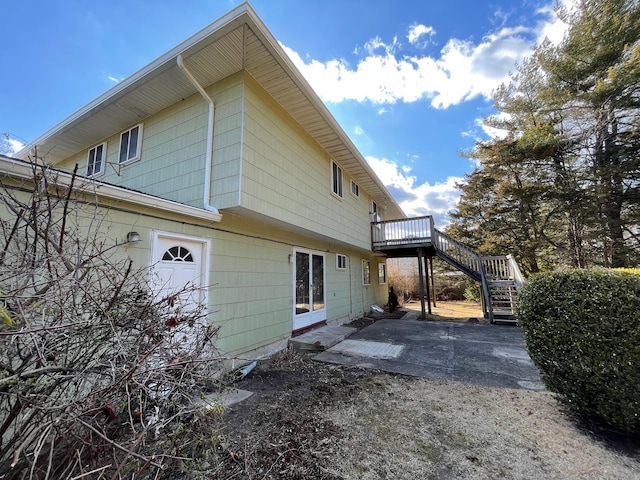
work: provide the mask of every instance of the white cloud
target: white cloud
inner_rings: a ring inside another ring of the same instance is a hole
[[[106,77],[112,82],[116,83],[116,84],[121,82],[124,78],[118,78],[111,76]]]
[[[476,126],[480,127],[488,138],[502,139],[506,138],[508,134],[508,131],[503,129],[494,127],[489,125],[482,119],[476,119],[475,122]],[[492,116],[491,118],[495,118],[497,120],[506,120],[510,117],[506,112],[501,112],[497,114]]]
[[[395,50],[399,47],[397,37],[394,38],[391,44],[385,44],[380,37],[376,37],[372,39],[365,43],[364,48],[369,56],[375,56],[377,52],[381,52],[387,55],[393,55]]]
[[[323,100],[327,102],[340,102],[345,100],[368,101],[392,104],[398,101],[409,103],[430,97],[432,106],[439,108],[446,108],[477,96],[489,98],[494,88],[506,81],[515,63],[531,51],[531,43],[518,35],[519,31],[512,29],[503,29],[485,38],[477,46],[469,41],[451,39],[442,50],[440,58],[395,55],[396,43],[385,45],[378,38],[369,43],[367,49],[370,53],[359,62],[355,68],[351,68],[345,60],[331,60],[325,63],[313,60],[306,64],[298,53],[283,45],[291,58]]]
[[[546,19],[539,23],[537,28],[538,40],[540,42],[546,38],[554,44],[559,44],[563,38],[566,31],[567,31],[568,25],[559,18],[554,11],[555,5],[548,5],[537,10],[536,13],[544,16]],[[569,12],[573,10],[577,7],[579,0],[558,0],[558,6],[562,9],[564,9]]]
[[[409,43],[422,48],[428,44],[432,36],[436,33],[433,27],[420,24],[415,24],[409,28],[407,36]]]
[[[10,156],[15,154],[24,148],[26,146],[21,142],[11,138],[9,134],[3,134],[0,140],[0,154],[4,154]]]
[[[356,135],[361,136],[365,134],[364,130],[361,127],[357,126],[354,129],[355,136]]]
[[[544,17],[544,20],[539,22],[535,29],[537,45],[547,40],[556,45],[562,41],[569,25],[561,20],[556,13],[556,9],[559,8],[567,12],[571,12],[576,9],[580,0],[558,0],[557,4],[550,4],[536,10],[536,14]],[[475,126],[481,129],[487,137],[492,138],[502,139],[506,137],[508,131],[497,128],[485,124],[482,118],[475,119]],[[466,137],[474,137],[478,141],[483,141],[487,139],[478,137],[479,130],[471,130],[460,133]],[[500,120],[504,120],[508,119],[508,114],[501,112],[493,116]]]
[[[363,55],[353,67],[346,59],[337,59],[321,62],[312,59],[305,61],[298,53],[283,45],[285,50],[323,100],[327,102],[339,102],[347,100],[368,101],[379,104],[408,103],[429,99],[432,107],[444,109],[479,96],[489,100],[494,89],[503,83],[509,81],[509,75],[515,68],[515,64],[530,54],[535,43],[547,36],[555,39],[563,33],[563,24],[556,18],[552,7],[536,11],[544,17],[534,28],[521,26],[507,27],[503,26],[476,41],[450,38],[437,56],[402,55],[402,46],[396,37],[388,45],[378,36],[365,43]],[[435,33],[432,27],[417,24],[409,27],[407,37],[411,44]],[[562,0],[564,4],[569,5],[578,0]]]
[[[410,175],[411,168],[404,166],[400,167],[397,163],[387,159],[369,156],[365,159],[409,217],[416,216],[433,215],[437,227],[443,228],[449,223],[448,212],[456,207],[460,194],[455,185],[463,179],[457,177],[449,177],[446,182],[433,184],[426,182],[419,185],[415,176]]]

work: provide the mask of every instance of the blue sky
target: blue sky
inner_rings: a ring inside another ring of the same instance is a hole
[[[493,113],[490,93],[507,79],[516,62],[528,55],[535,44],[546,37],[557,43],[565,28],[552,11],[556,0],[460,0],[456,1],[392,0],[252,0],[251,4],[409,216],[435,214],[437,225],[443,226],[459,195],[454,184],[475,166],[458,152],[472,148],[475,141],[489,138],[494,132],[484,130],[480,119]],[[231,0],[33,0],[6,2],[3,6],[3,71],[0,82],[0,148],[7,150],[19,142],[30,142],[93,99],[242,2]]]

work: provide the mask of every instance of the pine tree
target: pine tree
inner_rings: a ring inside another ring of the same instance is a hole
[[[504,132],[503,137],[479,143],[467,155],[479,162],[479,168],[466,178],[461,186],[462,196],[450,230],[466,237],[482,251],[493,253],[513,252],[529,273],[559,264],[582,267],[592,264],[615,266],[631,265],[638,261],[639,190],[640,104],[640,9],[636,0],[603,0],[580,3],[575,12],[559,11],[570,26],[564,41],[556,46],[546,42],[539,46],[532,57],[519,66],[509,85],[504,85],[494,93],[494,102],[499,114],[484,120],[487,124]]]

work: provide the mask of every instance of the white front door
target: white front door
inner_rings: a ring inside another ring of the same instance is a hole
[[[295,301],[294,312],[293,330],[297,330],[322,321],[326,319],[325,282],[324,255],[322,252],[318,252],[303,250],[294,250],[294,297]]]
[[[154,237],[152,260],[154,266],[156,289],[156,295],[160,296],[173,294],[180,291],[184,291],[180,298],[184,302],[183,306],[188,310],[193,309],[205,301],[206,297],[203,287],[205,285],[204,270],[206,243],[189,238],[157,233]]]

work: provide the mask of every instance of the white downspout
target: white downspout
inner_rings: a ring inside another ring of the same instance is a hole
[[[204,193],[204,209],[214,213],[219,214],[218,209],[209,204],[211,189],[211,182],[212,156],[213,142],[215,105],[212,99],[189,71],[184,64],[181,53],[177,57],[177,63],[179,67],[198,91],[202,95],[209,106],[208,115],[208,125],[206,145],[205,166]]]

